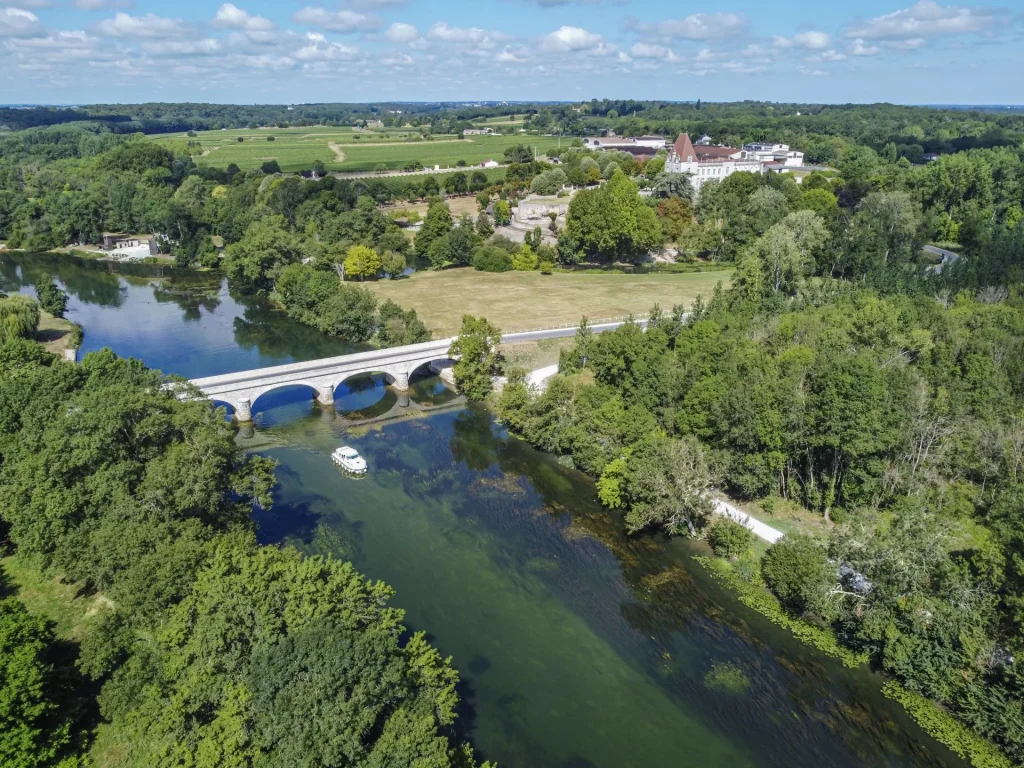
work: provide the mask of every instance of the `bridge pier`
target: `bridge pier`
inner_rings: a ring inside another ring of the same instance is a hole
[[[238,400],[235,406],[235,417],[238,422],[242,423],[251,422],[252,420],[251,407],[251,402],[248,398],[244,398]]]
[[[326,406],[333,405],[334,401],[334,386],[332,382],[325,382],[320,387],[317,393],[317,400],[321,405]]]
[[[399,391],[407,391],[409,388],[409,373],[401,373],[392,375],[393,378],[392,387]]]

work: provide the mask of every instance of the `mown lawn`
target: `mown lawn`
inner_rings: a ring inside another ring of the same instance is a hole
[[[456,335],[463,314],[482,315],[506,332],[577,323],[583,314],[592,320],[647,312],[656,302],[669,311],[674,304],[690,305],[699,293],[708,298],[719,281],[728,284],[731,272],[726,271],[685,274],[658,274],[634,275],[611,273],[560,273],[545,275],[535,272],[483,273],[467,268],[420,273],[399,280],[384,280],[365,284],[383,300],[389,298],[403,307],[415,309],[435,336]]]
[[[183,133],[161,134],[150,137],[159,143],[183,149],[187,141],[198,142],[204,153],[193,156],[196,164],[224,168],[233,163],[243,170],[258,168],[266,161],[275,159],[284,172],[309,170],[318,159],[333,171],[371,171],[382,165],[390,169],[399,169],[412,160],[427,166],[455,166],[460,159],[474,165],[491,158],[503,163],[505,148],[521,143],[526,144],[541,154],[558,145],[557,137],[529,136],[436,136],[428,141],[422,140],[418,132],[407,129],[386,129],[374,131],[354,131],[350,128],[317,127],[280,129],[270,128],[197,132],[195,138]]]

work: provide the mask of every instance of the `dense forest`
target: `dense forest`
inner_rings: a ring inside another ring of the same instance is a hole
[[[6,766],[80,766],[90,748],[130,766],[255,764],[473,766],[471,749],[453,739],[457,674],[420,633],[405,632],[401,611],[389,606],[390,587],[364,578],[350,564],[257,544],[250,515],[253,504],[271,505],[274,462],[257,456],[246,457],[233,441],[234,429],[205,403],[178,398],[182,383],[105,351],[87,355],[77,367],[61,364],[33,342],[14,339],[0,348],[0,543],[17,550],[18,560],[74,583],[95,598],[101,614],[79,647],[57,641],[52,624],[32,614],[0,584],[0,763]],[[105,722],[95,746],[90,741],[99,721]]]

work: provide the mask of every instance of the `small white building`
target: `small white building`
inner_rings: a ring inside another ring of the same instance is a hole
[[[784,166],[796,167],[804,165],[804,153],[790,150],[789,145],[780,143],[762,143],[756,142],[743,145],[743,150],[750,156],[767,163],[778,163]]]
[[[490,135],[494,133],[493,129],[488,127],[489,128],[472,128],[464,129],[463,134],[464,136],[477,135]]]
[[[493,159],[489,159],[480,163],[480,168],[496,168],[500,166],[498,162]]]
[[[667,144],[664,136],[645,136],[626,138],[610,135],[606,137],[590,137],[584,139],[584,147],[592,149],[626,151],[628,152],[638,147],[647,147],[657,149],[663,149]]]

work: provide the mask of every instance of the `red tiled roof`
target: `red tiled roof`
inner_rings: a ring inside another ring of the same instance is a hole
[[[712,146],[702,145],[697,151],[698,157],[723,158],[727,158],[740,151],[737,149],[729,147]]]
[[[689,158],[697,158],[692,144],[688,134],[684,133],[679,135],[673,146],[674,151],[681,161],[687,162]]]

